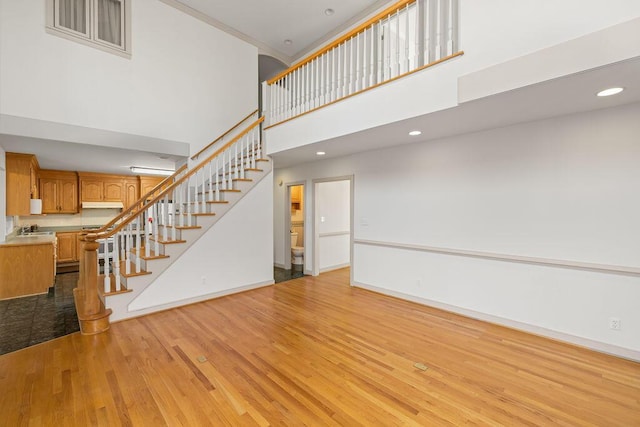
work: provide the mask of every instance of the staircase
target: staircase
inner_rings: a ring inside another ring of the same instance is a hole
[[[94,334],[108,329],[110,321],[125,319],[158,310],[141,310],[135,307],[135,300],[195,243],[210,229],[271,171],[271,162],[262,156],[263,152],[260,128],[263,118],[259,118],[198,164],[179,170],[106,226],[94,233],[88,233],[81,238],[80,276],[78,286],[74,291],[81,330],[84,334]]]

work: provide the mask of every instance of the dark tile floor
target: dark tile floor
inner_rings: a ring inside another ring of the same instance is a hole
[[[59,337],[79,331],[79,326],[73,298],[73,290],[76,286],[78,275],[77,271],[57,275],[55,285],[46,294],[0,301],[0,354],[4,354]],[[304,276],[301,266],[293,266],[290,270],[274,267],[274,279],[276,283],[282,282]]]
[[[289,271],[278,267],[274,267],[274,279],[275,283],[283,282],[304,276],[303,271],[303,266],[292,265],[292,267]]]
[[[78,278],[78,273],[57,274],[54,286],[45,294],[0,301],[0,354],[4,354],[75,332],[79,331],[79,326],[73,298],[73,290],[76,286]]]

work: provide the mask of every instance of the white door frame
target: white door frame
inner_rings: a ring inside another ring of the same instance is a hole
[[[295,186],[304,185],[303,190],[301,195],[302,199],[302,204],[304,207],[305,212],[302,213],[306,216],[306,211],[307,207],[305,194],[307,190],[307,183],[304,181],[289,182],[285,184],[286,188],[285,207],[285,225],[284,230],[285,234],[284,239],[284,247],[285,251],[284,258],[284,268],[289,271],[292,267],[291,262],[291,238],[290,234],[291,230],[291,187]],[[304,255],[305,259],[307,250],[306,245],[304,245]]]
[[[312,180],[313,204],[311,207],[313,220],[311,237],[313,246],[313,252],[312,275],[317,277],[320,273],[319,268],[319,237],[317,231],[319,228],[319,213],[317,208],[318,204],[318,195],[317,186],[321,183],[339,181],[350,181],[350,258],[350,264],[353,265],[354,233],[354,175],[345,175],[347,176],[342,176],[318,179]],[[350,269],[350,284],[353,283],[353,268]]]

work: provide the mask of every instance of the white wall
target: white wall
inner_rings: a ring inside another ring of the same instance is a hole
[[[640,2],[629,0],[616,0],[612,2],[571,0],[555,1],[524,0],[515,2],[504,0],[490,0],[486,1],[462,0],[460,7],[460,50],[464,50],[464,55],[436,66],[331,105],[268,130],[269,153],[277,153],[291,148],[339,137],[374,127],[455,107],[459,99],[468,100],[481,93],[496,92],[499,88],[506,90],[501,82],[518,83],[519,87],[622,60],[639,54],[637,23],[626,31],[631,37],[610,37],[602,35],[602,40],[587,39],[563,50],[562,56],[539,67],[539,61],[526,70],[525,77],[508,75],[514,69],[502,69],[504,75],[496,72],[481,80],[471,79],[462,87],[471,94],[459,94],[458,78],[513,59],[640,17]],[[476,88],[470,85],[478,82],[491,83],[488,87]]]
[[[242,117],[257,107],[257,48],[156,0],[132,0],[132,59],[127,59],[45,33],[45,1],[0,0],[0,108],[0,114],[7,115],[189,143],[192,153],[208,143]]]
[[[244,196],[240,201],[182,255],[130,304],[129,310],[143,310],[148,308],[174,304],[178,301],[192,300],[205,296],[213,296],[232,290],[273,283],[273,200],[272,196],[273,174],[270,173]]]
[[[350,193],[351,182],[346,180],[322,182],[317,183],[315,188],[316,206],[315,214],[316,220],[316,234],[318,253],[318,271],[325,271],[346,266],[350,263],[351,198]]]
[[[288,182],[354,174],[354,240],[375,240],[389,245],[406,244],[639,268],[640,200],[637,196],[637,184],[640,180],[640,146],[636,143],[640,130],[640,104],[636,104],[539,121],[303,165],[276,171],[275,180]],[[640,358],[640,313],[634,304],[640,299],[640,278],[636,275],[614,274],[589,270],[491,260],[355,243],[352,264],[355,283],[497,321],[628,356]],[[283,196],[281,187],[275,187],[275,263],[284,257],[280,240],[283,217],[278,211]],[[608,328],[608,317],[621,317],[624,328],[617,332]]]
[[[6,162],[5,151],[0,145],[0,242],[4,242],[7,233],[6,210]]]

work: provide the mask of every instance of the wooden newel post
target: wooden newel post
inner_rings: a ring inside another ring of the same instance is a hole
[[[74,292],[75,303],[82,334],[96,334],[108,330],[110,326],[109,321],[110,309],[105,309],[104,305],[98,294],[98,256],[97,252],[99,245],[95,240],[94,236],[90,237],[85,234],[80,238],[80,268],[78,285]]]

